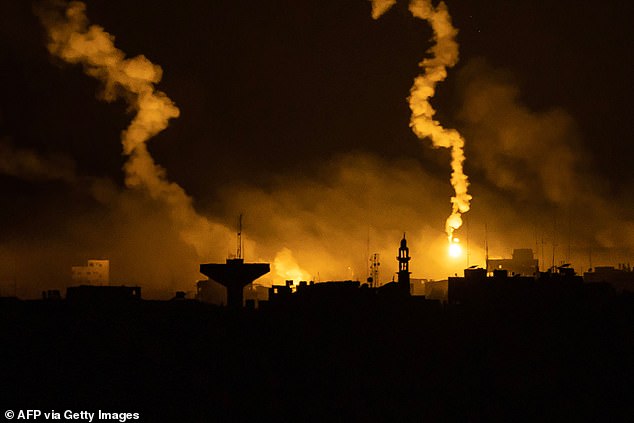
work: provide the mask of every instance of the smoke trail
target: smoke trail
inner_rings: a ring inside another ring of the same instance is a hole
[[[396,2],[396,0],[371,0],[372,4],[372,15],[373,19],[377,19],[391,8]]]
[[[220,237],[229,235],[227,229],[197,214],[192,205],[192,200],[179,185],[168,180],[164,169],[155,163],[147,148],[147,141],[167,127],[169,120],[179,116],[179,110],[165,94],[154,87],[162,78],[162,69],[142,55],[132,58],[125,58],[125,53],[114,46],[114,37],[96,25],[88,25],[84,2],[72,1],[62,10],[55,6],[48,10],[38,10],[40,18],[47,30],[49,38],[48,49],[50,53],[72,64],[82,64],[86,74],[102,81],[104,85],[103,100],[113,101],[120,96],[137,112],[129,126],[122,133],[123,153],[129,157],[124,166],[125,182],[128,187],[144,190],[152,198],[162,202],[168,207],[170,216],[183,241],[192,246],[201,257],[210,254],[210,236]]]
[[[457,31],[452,25],[448,10],[444,2],[440,2],[437,7],[433,7],[430,0],[410,0],[409,9],[413,16],[428,22],[432,27],[434,44],[428,51],[432,57],[425,58],[419,65],[425,72],[416,77],[410,90],[409,105],[412,112],[410,126],[419,139],[430,138],[434,147],[451,148],[451,183],[456,194],[451,198],[452,208],[451,215],[446,219],[445,230],[451,243],[454,231],[462,225],[462,219],[461,215],[469,210],[471,197],[468,193],[468,178],[463,169],[464,156],[464,138],[454,129],[446,129],[437,121],[433,119],[435,112],[429,100],[435,93],[436,84],[447,78],[447,67],[452,67],[458,62],[458,45],[455,39]],[[372,15],[376,20],[396,2],[383,0],[372,0],[373,9]]]

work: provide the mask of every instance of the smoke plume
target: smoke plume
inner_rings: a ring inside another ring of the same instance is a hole
[[[89,25],[85,12],[86,6],[81,2],[71,2],[62,10],[56,8],[38,13],[49,35],[48,49],[50,53],[72,64],[81,64],[86,74],[98,79],[104,84],[102,96],[105,101],[113,101],[119,97],[123,97],[136,114],[127,129],[122,132],[121,139],[124,154],[129,157],[124,166],[125,182],[128,187],[141,190],[168,207],[171,221],[183,241],[194,247],[200,257],[211,255],[211,239],[226,239],[228,232],[224,227],[201,216],[193,209],[192,200],[179,185],[168,180],[164,169],[155,163],[147,148],[148,140],[166,128],[170,119],[178,117],[180,112],[166,94],[156,89],[155,85],[162,79],[162,69],[142,55],[132,58],[126,58],[125,53],[115,47],[113,36],[97,25]]]
[[[391,8],[395,3],[396,5],[396,0],[372,0],[372,15],[373,19],[377,19]]]
[[[453,232],[463,225],[461,215],[470,209],[471,195],[468,194],[468,178],[463,171],[463,163],[465,159],[464,148],[464,140],[457,130],[444,128],[438,121],[433,119],[435,111],[428,100],[434,96],[436,84],[447,78],[447,67],[452,67],[458,62],[458,45],[455,39],[457,32],[451,22],[451,17],[444,2],[440,2],[435,8],[429,0],[411,0],[409,9],[413,16],[428,22],[432,27],[434,44],[428,51],[432,57],[425,58],[419,65],[425,72],[416,77],[410,90],[409,105],[412,112],[410,126],[419,139],[430,138],[434,147],[451,148],[451,166],[452,170],[451,181],[455,194],[451,199],[452,207],[451,215],[447,218],[445,227],[449,242],[453,242]],[[395,1],[373,0],[372,16],[376,20],[391,7]]]

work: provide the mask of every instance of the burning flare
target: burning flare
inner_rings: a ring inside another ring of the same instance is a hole
[[[450,256],[456,258],[462,255],[462,248],[459,243],[459,239],[454,237],[452,241],[449,245],[448,252]]]
[[[435,88],[437,83],[447,78],[447,67],[452,67],[458,62],[458,45],[455,39],[458,31],[452,26],[451,17],[444,2],[440,2],[435,8],[429,0],[410,0],[409,9],[413,16],[427,21],[432,27],[434,44],[428,51],[432,57],[425,58],[419,65],[425,72],[416,77],[408,99],[411,112],[410,126],[419,139],[430,138],[434,147],[451,148],[451,183],[456,194],[451,197],[452,209],[451,215],[446,220],[445,229],[451,246],[454,231],[463,225],[461,215],[469,210],[471,197],[468,193],[468,178],[463,169],[464,155],[464,140],[457,130],[443,128],[439,122],[433,119],[435,111],[428,100],[435,94]],[[377,19],[397,2],[391,0],[372,0],[372,17]]]
[[[180,112],[168,96],[154,87],[162,78],[162,69],[142,55],[132,58],[126,58],[125,53],[114,46],[114,37],[96,25],[89,25],[85,13],[86,5],[81,2],[75,1],[69,3],[65,9],[42,10],[39,14],[49,36],[48,50],[52,54],[71,64],[82,64],[86,74],[102,81],[104,85],[102,96],[105,101],[112,101],[122,96],[136,113],[129,127],[122,132],[121,140],[124,154],[129,157],[124,166],[125,182],[128,187],[144,190],[154,199],[162,202],[168,207],[172,221],[184,242],[194,247],[200,257],[209,254],[209,236],[228,236],[228,230],[198,214],[193,208],[192,200],[179,185],[168,180],[164,169],[155,163],[147,148],[148,140],[166,128],[170,119],[178,117]]]

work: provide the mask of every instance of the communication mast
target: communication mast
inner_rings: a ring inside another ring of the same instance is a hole
[[[488,227],[486,223],[485,224],[485,266],[487,274],[489,273],[489,255],[488,236]]]
[[[243,258],[242,253],[242,234],[241,236],[242,228],[242,219],[243,215],[241,214],[240,213],[238,221],[237,242],[237,252],[236,257],[237,259],[241,259]]]
[[[379,274],[380,258],[379,253],[374,253],[370,260],[371,264],[370,269],[370,275],[368,280],[370,287],[374,288],[379,286]]]

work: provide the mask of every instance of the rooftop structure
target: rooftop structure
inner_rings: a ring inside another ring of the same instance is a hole
[[[532,249],[514,249],[512,255],[512,259],[488,259],[486,272],[490,273],[496,270],[506,270],[509,274],[514,275],[533,276],[539,272],[539,261],[534,256]]]
[[[601,282],[608,283],[613,286],[616,291],[620,292],[625,290],[634,292],[634,271],[629,264],[620,264],[618,268],[611,266],[595,266],[594,271],[584,272],[583,277],[585,282],[591,283],[596,282]]]
[[[90,285],[109,285],[109,260],[101,260],[92,259],[88,260],[86,266],[72,266],[71,270],[72,280],[75,284]]]
[[[141,299],[141,287],[117,286],[105,286],[81,285],[67,288],[66,299],[70,303],[93,304],[119,304],[133,301],[137,301]]]
[[[464,269],[464,277],[448,277],[448,302],[452,304],[468,303],[489,305],[506,303],[511,304],[526,304],[550,297],[552,298],[578,294],[583,285],[583,279],[575,274],[574,270],[566,265],[555,269],[558,271],[539,272],[534,276],[509,275],[508,271],[504,269],[493,270],[493,276],[488,276],[485,269],[475,267]]]

